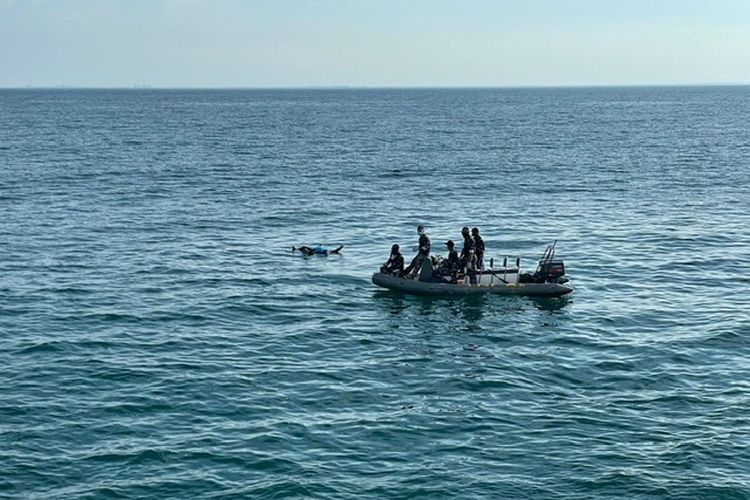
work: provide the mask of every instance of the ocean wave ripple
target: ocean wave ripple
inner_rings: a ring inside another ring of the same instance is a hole
[[[0,496],[32,498],[548,498],[750,498],[750,412],[747,271],[750,261],[747,87],[695,88],[307,91],[0,91],[0,232],[5,243],[0,294]],[[522,254],[526,269],[555,237],[577,291],[563,300],[480,297],[445,299],[411,297],[375,289],[368,279],[395,242],[411,248],[416,223],[427,223],[436,252],[465,225],[479,225],[495,261]],[[293,244],[345,244],[342,256],[305,258],[288,251]]]

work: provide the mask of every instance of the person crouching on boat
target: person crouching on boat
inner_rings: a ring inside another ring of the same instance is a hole
[[[380,269],[381,273],[394,274],[399,276],[403,273],[404,267],[404,259],[400,252],[400,248],[398,244],[394,244],[391,249],[391,253],[389,258]]]
[[[451,283],[455,283],[456,279],[456,274],[459,269],[459,259],[453,240],[448,240],[445,244],[447,248],[448,252],[447,258],[441,261],[436,273],[438,278]]]
[[[461,232],[464,239],[460,260],[459,267],[464,270],[469,277],[470,280],[470,284],[476,284],[476,268],[475,253],[476,247],[475,242],[472,238],[468,227],[463,227]]]
[[[403,272],[404,277],[412,277],[409,275],[415,275],[420,272],[425,258],[429,257],[430,247],[430,240],[425,231],[424,226],[420,225],[417,228],[417,233],[419,234],[418,251],[417,255],[413,259],[408,267]]]
[[[483,269],[483,258],[485,251],[485,245],[483,240],[479,234],[479,228],[475,227],[471,229],[472,238],[475,244],[475,259],[476,269],[480,270]]]
[[[339,254],[341,249],[343,248],[343,244],[332,250],[330,250],[326,247],[319,244],[314,247],[310,247],[305,245],[301,245],[300,247],[292,247],[292,252],[298,250],[308,256],[315,255],[320,255]]]

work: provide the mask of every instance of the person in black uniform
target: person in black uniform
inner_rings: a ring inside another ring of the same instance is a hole
[[[469,276],[471,284],[476,284],[475,261],[475,254],[476,246],[468,227],[463,227],[461,232],[464,239],[460,260],[460,269],[464,269],[467,275]]]
[[[483,240],[479,234],[479,229],[475,226],[471,231],[472,237],[475,243],[475,259],[476,269],[480,270],[483,269],[483,258],[485,251],[485,245]]]
[[[459,268],[459,260],[458,253],[456,252],[454,243],[451,239],[445,243],[448,250],[448,257],[441,262],[439,267],[436,272],[438,278],[444,278],[448,277],[448,281],[455,282],[455,275]]]
[[[381,268],[381,272],[391,274],[401,275],[403,271],[404,267],[404,259],[400,252],[400,248],[398,244],[394,244],[391,249],[391,253],[389,258],[386,262]]]
[[[416,228],[419,235],[418,253],[413,259],[408,267],[404,270],[403,275],[409,277],[410,274],[416,274],[420,272],[424,259],[428,257],[430,252],[430,240],[425,231],[424,226],[420,225]]]

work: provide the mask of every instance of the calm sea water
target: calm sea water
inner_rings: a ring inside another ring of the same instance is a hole
[[[144,90],[3,90],[0,100],[0,497],[49,498],[541,498],[750,498],[750,87],[691,88],[194,91]],[[426,224],[437,252],[466,225],[481,227],[491,257],[522,256],[522,267],[533,267],[535,259],[554,238],[576,290],[568,299],[543,301],[498,297],[447,300],[413,297],[376,289],[369,279],[395,242],[411,248],[417,224]],[[305,258],[288,250],[299,243],[345,244],[341,256]]]

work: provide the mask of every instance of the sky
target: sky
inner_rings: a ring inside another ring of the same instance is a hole
[[[370,86],[374,87],[648,85],[728,83],[750,83],[750,0],[253,0],[0,0],[0,87],[51,86],[100,87],[261,87]]]

